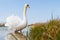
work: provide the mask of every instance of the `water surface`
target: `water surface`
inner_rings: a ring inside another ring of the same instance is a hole
[[[0,40],[4,40],[4,39],[8,32],[6,27],[0,27]]]
[[[4,39],[7,34],[11,32],[9,29],[8,31],[6,27],[0,27],[0,40],[4,40]],[[28,27],[23,30],[22,31],[25,36],[28,30],[29,30]]]

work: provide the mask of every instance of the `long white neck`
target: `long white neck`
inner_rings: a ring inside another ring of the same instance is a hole
[[[23,15],[23,19],[26,23],[27,20],[26,15],[27,7],[24,7]]]

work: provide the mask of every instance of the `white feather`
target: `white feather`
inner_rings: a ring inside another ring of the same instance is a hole
[[[8,29],[12,29],[13,32],[18,31],[26,27],[27,25],[26,13],[27,7],[29,7],[28,3],[27,5],[26,3],[24,7],[24,11],[23,14],[24,12],[23,16],[23,20],[22,20],[17,16],[12,15],[12,16],[7,17],[5,26],[9,27],[8,28]],[[11,37],[11,35],[7,36],[6,36],[5,40],[15,40],[15,39]],[[20,40],[19,38],[22,37],[19,33],[20,37],[17,39]],[[23,39],[21,40],[27,40],[25,39],[27,38]]]
[[[12,16],[7,17],[5,26],[8,26],[8,29],[10,29],[14,27],[16,27],[22,23],[22,20],[17,16],[12,15]]]
[[[20,19],[20,17],[12,15],[12,16],[7,17],[5,26],[9,27],[7,28],[9,29],[13,29],[14,31],[22,29],[26,27],[27,25],[26,12],[26,11],[29,6],[28,4],[25,4],[24,9],[23,16],[23,20]]]

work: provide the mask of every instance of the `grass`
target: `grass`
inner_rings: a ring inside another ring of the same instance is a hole
[[[47,22],[43,23],[37,23],[32,26],[28,35],[29,35],[29,40],[60,40],[60,20],[58,19],[54,19]]]

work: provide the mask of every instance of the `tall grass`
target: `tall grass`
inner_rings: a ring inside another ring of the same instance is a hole
[[[55,20],[51,20],[47,22],[43,23],[39,23],[35,24],[32,26],[31,27],[30,31],[28,35],[29,35],[29,40],[60,40],[60,20],[54,19]]]

